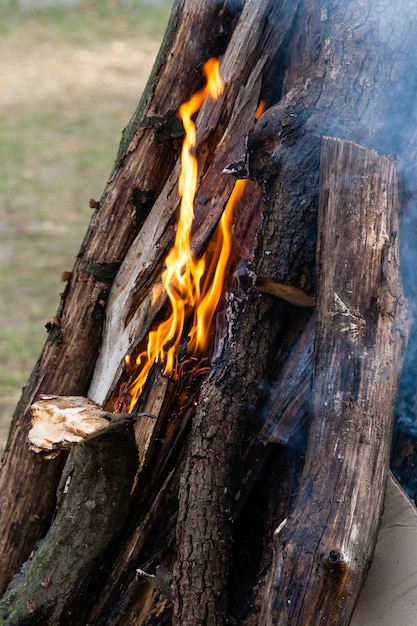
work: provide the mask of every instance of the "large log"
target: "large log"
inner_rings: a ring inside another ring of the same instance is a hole
[[[101,568],[101,563],[108,557],[109,551],[116,546],[128,514],[129,495],[137,467],[137,455],[134,441],[132,423],[125,422],[88,440],[75,451],[63,474],[57,493],[58,503],[55,519],[41,545],[0,601],[0,623],[9,625],[22,623],[67,624],[82,623],[82,617],[87,607],[87,598]],[[85,489],[93,474],[96,492]]]
[[[389,462],[393,416],[399,376],[408,332],[408,309],[402,293],[399,271],[398,220],[398,186],[394,161],[348,142],[325,138],[322,144],[318,255],[317,323],[313,388],[314,408],[305,463],[296,504],[284,527],[277,529],[274,538],[275,552],[260,620],[266,624],[348,624],[373,553],[382,507]]]

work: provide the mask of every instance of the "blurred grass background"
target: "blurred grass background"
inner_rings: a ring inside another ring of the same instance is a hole
[[[46,337],[45,323],[55,314],[63,286],[60,281],[61,273],[71,269],[91,217],[90,198],[99,198],[112,168],[122,131],[134,112],[150,72],[168,20],[173,0],[0,0],[0,330],[0,446],[4,440],[15,405],[37,359]]]

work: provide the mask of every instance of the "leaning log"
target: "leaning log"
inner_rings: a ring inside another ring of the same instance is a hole
[[[120,420],[117,425],[107,429],[100,426],[100,432],[88,439],[76,449],[62,476],[57,493],[57,509],[54,521],[42,543],[12,583],[0,602],[0,624],[42,623],[47,624],[81,623],[88,597],[101,570],[101,563],[109,556],[109,552],[116,547],[129,511],[129,497],[137,467],[137,453],[134,439],[132,419]],[[95,492],[88,488],[90,477],[94,476]],[[99,420],[92,409],[89,423]],[[86,411],[86,407],[79,404],[78,410]]]
[[[394,161],[349,142],[325,138],[322,145],[319,218],[317,316],[313,386],[314,408],[305,463],[296,504],[285,524],[278,527],[274,537],[275,552],[260,620],[264,624],[348,624],[372,556],[381,515],[389,462],[394,406],[409,322],[399,274],[398,217],[398,186]]]

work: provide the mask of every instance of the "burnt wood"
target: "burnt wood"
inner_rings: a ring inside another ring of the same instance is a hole
[[[305,463],[295,506],[283,527],[278,527],[274,536],[275,550],[260,619],[264,624],[348,624],[373,553],[381,515],[389,461],[393,417],[399,377],[409,326],[408,308],[402,292],[399,269],[398,222],[398,183],[395,164],[392,160],[350,142],[325,137],[322,144],[317,263],[318,269],[317,312],[313,385],[314,416],[311,423]]]

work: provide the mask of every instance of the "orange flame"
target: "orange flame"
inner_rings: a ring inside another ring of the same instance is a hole
[[[266,107],[265,102],[266,101],[261,100],[259,103],[254,116],[256,120],[258,120],[265,110]]]
[[[178,225],[174,244],[166,259],[166,268],[162,275],[163,288],[169,298],[172,309],[170,317],[149,333],[147,349],[136,358],[136,365],[140,370],[139,374],[128,390],[130,397],[130,410],[132,410],[142,390],[152,365],[158,360],[164,363],[164,373],[171,374],[174,370],[187,312],[193,307],[197,310],[202,297],[200,284],[205,268],[205,259],[195,259],[191,250],[191,230],[194,217],[194,202],[197,188],[198,174],[198,162],[193,153],[196,145],[196,128],[192,118],[201,107],[205,99],[209,96],[216,100],[222,94],[224,86],[219,73],[219,64],[217,59],[209,59],[204,65],[203,70],[206,80],[206,85],[192,96],[190,100],[182,105],[179,110],[179,116],[182,120],[185,132],[181,156],[181,172],[179,180],[179,191],[181,199]],[[202,347],[201,330],[198,330],[198,341],[194,342],[193,349]],[[126,357],[127,366],[130,366],[130,358]],[[227,258],[222,264],[227,264]]]
[[[224,278],[231,250],[232,240],[233,208],[241,197],[246,184],[246,180],[237,180],[223,212],[218,228],[215,233],[212,244],[213,251],[211,261],[204,278],[204,286],[202,290],[200,299],[197,303],[194,312],[194,320],[190,335],[189,348],[193,351],[203,351],[207,346],[211,324],[214,315],[223,290]],[[207,252],[203,259],[206,262]]]
[[[166,268],[162,275],[162,288],[167,295],[171,304],[171,313],[167,320],[160,323],[156,329],[149,332],[147,350],[139,354],[136,360],[136,369],[140,371],[132,384],[122,392],[129,395],[129,411],[132,411],[141,393],[149,373],[154,363],[159,361],[164,363],[164,374],[172,374],[175,369],[177,357],[186,319],[193,309],[193,322],[189,337],[188,349],[194,353],[201,352],[207,347],[212,320],[222,293],[224,280],[232,243],[233,208],[243,193],[246,181],[237,180],[208,250],[201,259],[195,259],[192,253],[191,238],[191,231],[194,218],[194,202],[197,189],[198,175],[198,162],[193,153],[196,145],[196,128],[192,118],[201,107],[205,99],[209,96],[215,100],[222,94],[224,86],[219,73],[219,62],[215,59],[209,59],[204,65],[203,70],[206,80],[206,85],[179,108],[179,116],[182,120],[185,132],[181,156],[181,172],[179,180],[179,191],[181,198],[178,224],[174,244],[165,260]],[[126,361],[128,368],[132,365],[128,354]],[[258,107],[257,116],[263,111]]]

